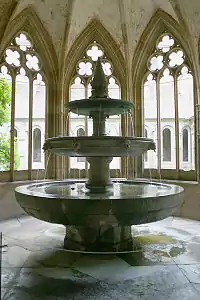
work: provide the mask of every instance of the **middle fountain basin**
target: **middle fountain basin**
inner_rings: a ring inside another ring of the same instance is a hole
[[[58,137],[48,138],[45,143],[43,149],[62,156],[71,156],[94,157],[108,156],[111,157],[137,156],[144,153],[148,150],[155,150],[155,144],[152,139],[145,138],[139,137],[105,136],[81,136],[75,137],[62,136]]]
[[[36,183],[17,187],[15,191],[17,201],[20,205],[29,215],[48,222],[66,225],[71,225],[86,226],[93,223],[102,225],[106,223],[111,225],[116,224],[120,226],[140,224],[152,222],[160,220],[172,215],[178,206],[182,203],[184,190],[182,187],[170,184],[165,184],[142,181],[131,181],[125,180],[114,182],[112,189],[104,193],[91,193],[86,189],[84,180],[68,180],[64,181],[54,181],[43,183]]]

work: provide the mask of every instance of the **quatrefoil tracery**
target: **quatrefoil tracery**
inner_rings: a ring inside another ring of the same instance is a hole
[[[164,68],[175,69],[179,67],[184,64],[185,60],[185,56],[181,48],[169,34],[163,34],[159,39],[156,45],[156,48],[154,52],[150,57],[148,61],[147,66],[148,70],[153,73],[157,73]]]
[[[3,62],[0,65],[0,76],[6,78],[18,75],[24,77],[28,76],[32,77],[33,80],[37,80],[39,73],[42,78],[41,72],[41,67],[40,62],[30,40],[25,34],[26,33],[21,33],[16,37],[14,38],[9,47],[5,50]],[[38,81],[39,83],[39,81],[44,83],[43,79]]]

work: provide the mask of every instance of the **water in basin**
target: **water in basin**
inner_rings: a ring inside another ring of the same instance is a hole
[[[79,199],[126,199],[146,198],[166,196],[178,191],[177,186],[172,185],[158,184],[152,183],[123,181],[115,182],[110,190],[102,193],[94,193],[89,191],[85,186],[85,182],[71,181],[63,181],[61,182],[45,183],[34,185],[29,186],[29,192],[46,197],[56,197],[70,199],[68,198]]]

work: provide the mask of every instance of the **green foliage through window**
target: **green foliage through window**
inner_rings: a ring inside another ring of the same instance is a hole
[[[11,88],[9,84],[6,79],[2,78],[0,78],[0,127],[4,125],[10,121],[11,111]],[[5,133],[0,132],[0,171],[6,171],[10,170],[10,135]],[[14,169],[18,169],[20,164],[20,160],[17,149],[17,138],[15,138],[14,143]]]

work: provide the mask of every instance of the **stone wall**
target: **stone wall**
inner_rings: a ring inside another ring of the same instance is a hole
[[[17,217],[23,214],[26,214],[21,208],[15,200],[15,196],[14,192],[15,188],[16,187],[22,184],[24,184],[24,182],[6,182],[4,183],[0,183],[0,221],[12,218],[13,217]]]

